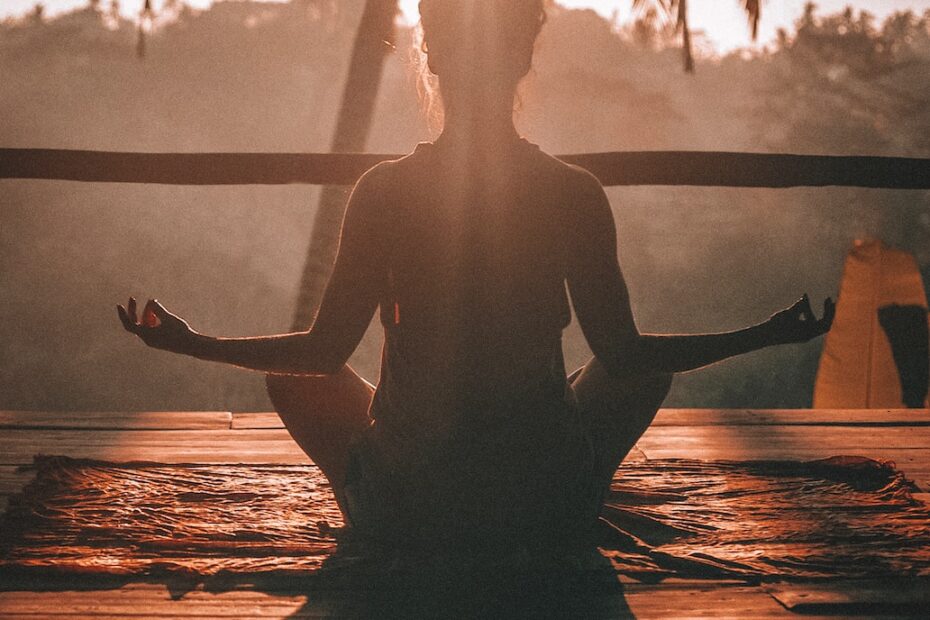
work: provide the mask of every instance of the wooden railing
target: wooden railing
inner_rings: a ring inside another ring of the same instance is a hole
[[[7,149],[0,149],[0,179],[40,179],[90,182],[189,185],[280,185],[284,184],[351,185],[370,167],[381,161],[395,159],[401,155],[357,154],[206,153],[139,153],[44,149]],[[930,159],[893,157],[804,155],[685,151],[644,151],[561,155],[560,159],[587,168],[606,186],[656,185],[673,186],[713,186],[773,188],[838,186],[899,189],[930,189]]]

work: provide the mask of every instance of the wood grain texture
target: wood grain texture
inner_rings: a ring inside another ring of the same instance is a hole
[[[229,412],[57,412],[31,411],[0,411],[0,429],[121,430],[221,430],[230,428],[233,415]]]
[[[348,592],[318,593],[307,595],[279,594],[240,590],[224,593],[208,593],[201,590],[192,591],[175,600],[164,586],[137,584],[115,590],[60,592],[32,592],[14,591],[0,592],[0,617],[55,618],[74,618],[78,617],[113,618],[121,617],[174,618],[208,617],[216,618],[324,618],[359,595]],[[662,585],[626,585],[623,594],[603,594],[604,603],[619,595],[635,617],[643,620],[705,617],[712,618],[796,618],[762,588],[705,582],[701,584]]]
[[[674,409],[660,409],[652,426],[853,426],[930,426],[930,410],[924,409]]]
[[[930,578],[901,580],[886,583],[856,582],[793,584],[783,584],[770,586],[765,589],[782,605],[793,612],[802,614],[815,613],[832,613],[873,614],[880,613],[884,610],[889,613],[910,611],[926,613],[930,608]]]
[[[840,426],[930,426],[930,410],[923,409],[688,409],[666,408],[659,411],[652,425],[657,427],[670,426]],[[284,425],[276,412],[246,412],[232,414],[232,429],[283,429]]]
[[[240,413],[236,412],[232,416],[231,428],[238,430],[275,429],[284,429],[284,425],[279,416],[276,412],[246,412]]]
[[[293,441],[285,430],[240,430],[163,431],[109,430],[31,430],[14,429],[5,431],[0,438],[0,465],[17,465],[31,463],[34,455],[43,454],[116,461],[151,461],[171,463],[279,463],[283,464],[306,463],[308,459]]]
[[[891,459],[926,490],[930,490],[930,428],[925,410],[695,410],[665,409],[637,447],[647,458],[760,459],[811,459],[844,453]],[[10,427],[0,433],[0,498],[0,505],[32,477],[29,472],[17,472],[15,465],[29,463],[36,452],[122,461],[135,460],[217,463],[299,463],[308,462],[281,425],[275,413],[233,414],[227,418],[227,427],[183,430],[122,429]],[[303,596],[242,591],[219,594],[193,591],[174,601],[165,586],[133,585],[113,590],[78,592],[47,592],[0,591],[0,618],[148,617],[153,618],[214,617],[235,618],[326,618],[349,593]],[[797,618],[785,605],[800,605],[803,598],[824,603],[804,608],[806,618],[827,617],[813,614],[836,612],[828,605],[848,599],[850,588],[837,584],[815,590],[780,590],[780,597],[797,596],[797,602],[784,605],[762,588],[708,582],[657,585],[626,584],[624,600],[636,618]],[[858,589],[872,598],[872,609],[902,604],[900,593],[887,592],[881,584],[857,584]],[[205,414],[203,425],[222,424],[224,414]],[[47,413],[51,422],[72,414]],[[103,413],[98,423],[111,424]],[[154,425],[159,416],[154,415],[146,424]]]

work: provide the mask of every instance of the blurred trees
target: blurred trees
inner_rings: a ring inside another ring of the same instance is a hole
[[[781,32],[777,49],[771,56],[771,70],[759,106],[756,128],[772,150],[818,153],[896,155],[927,157],[930,153],[930,36],[930,10],[920,16],[910,12],[897,13],[879,25],[868,12],[849,9],[836,15],[818,16],[813,4],[808,4],[793,33]],[[930,205],[925,192],[875,193],[866,207],[882,220],[880,226],[884,240],[917,254],[925,274],[930,274]],[[851,215],[838,210],[833,215],[839,219]]]
[[[643,13],[647,20],[653,20],[659,11],[667,17],[674,17],[675,29],[682,36],[682,49],[684,69],[688,73],[693,73],[695,69],[694,55],[692,50],[691,33],[689,22],[687,0],[632,0],[633,10]],[[761,0],[740,0],[741,5],[746,13],[751,30],[753,41],[757,37],[759,21],[761,17]],[[641,27],[645,22],[640,22]]]

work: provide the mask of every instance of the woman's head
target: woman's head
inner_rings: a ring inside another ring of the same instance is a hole
[[[419,4],[422,30],[421,50],[426,54],[429,72],[439,78],[445,107],[455,107],[461,105],[482,105],[480,99],[487,94],[514,93],[519,82],[530,71],[535,41],[545,21],[545,0],[421,0]]]

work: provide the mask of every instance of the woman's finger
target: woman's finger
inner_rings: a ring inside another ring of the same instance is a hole
[[[137,316],[137,308],[136,301],[134,297],[130,297],[127,306],[127,310],[129,319],[131,320],[133,324],[138,325],[139,323]]]
[[[802,311],[803,298],[795,302],[792,306],[787,309],[789,316],[794,319],[799,317]]]
[[[130,332],[135,333],[136,329],[136,325],[132,322],[128,314],[126,309],[121,305],[117,305],[117,310],[119,318],[125,329]]]
[[[808,321],[812,324],[816,323],[817,320],[811,307],[810,302],[809,296],[805,293],[801,300],[801,304],[800,313],[804,320]]]
[[[824,312],[821,321],[821,328],[824,334],[831,329],[836,313],[836,305],[832,298],[827,298],[824,302]]]

